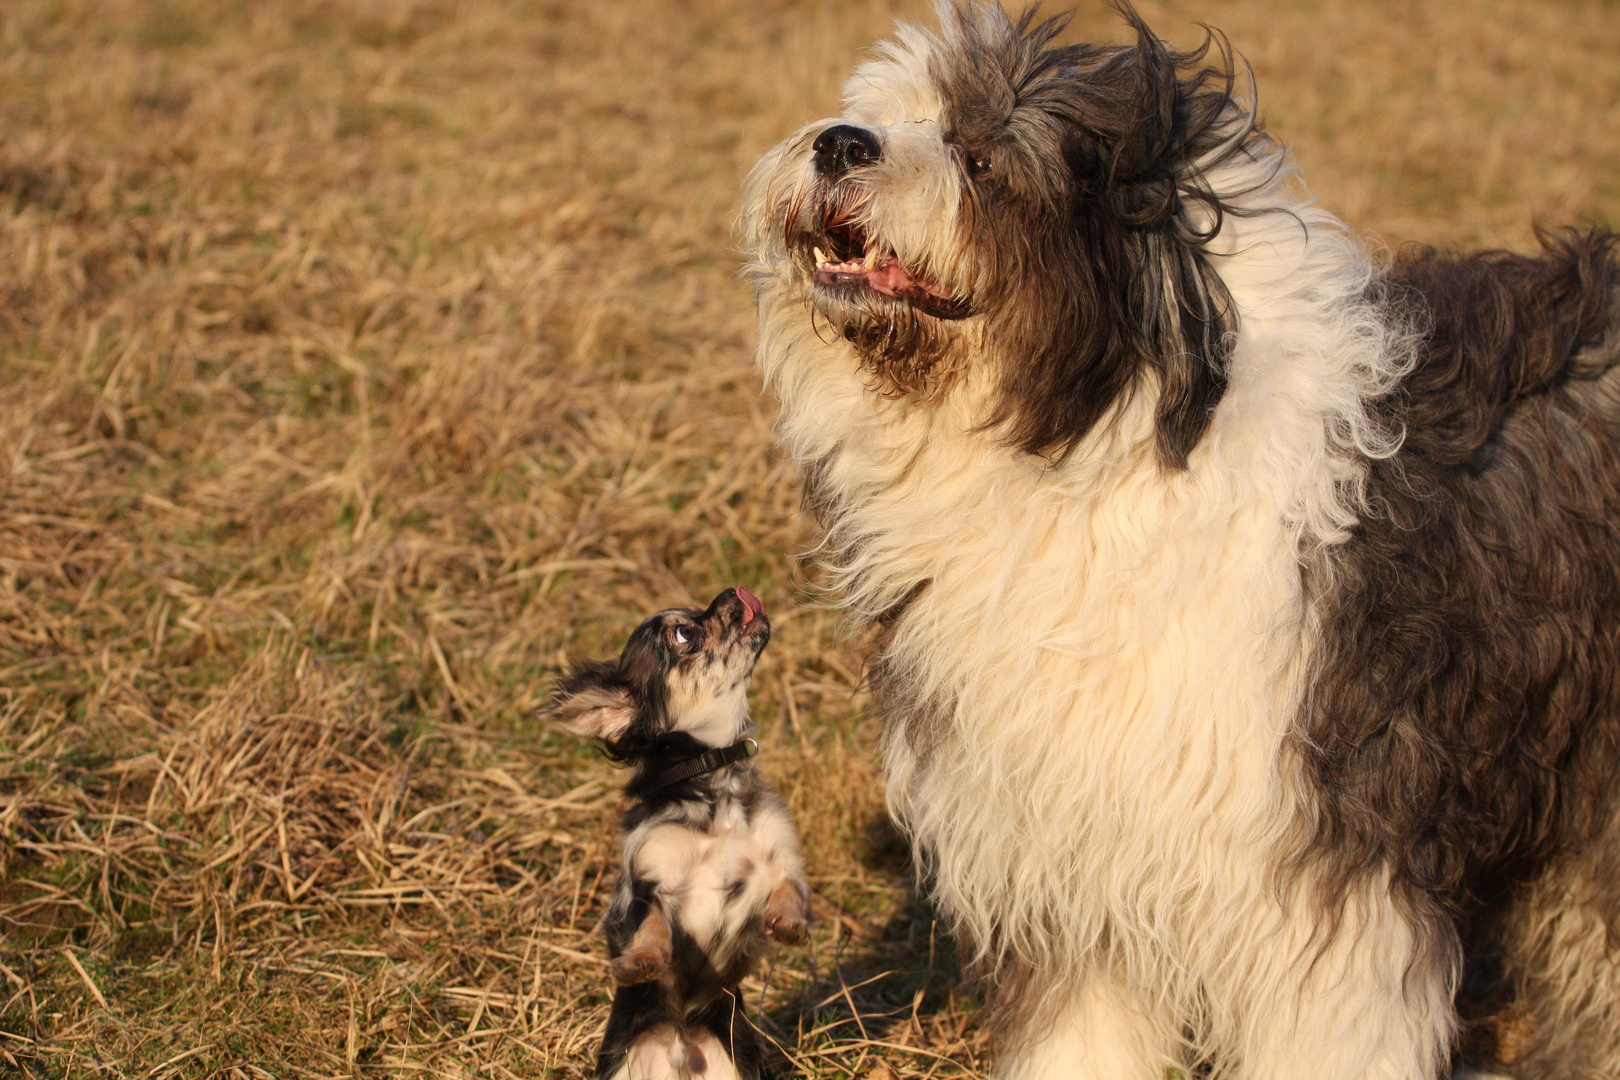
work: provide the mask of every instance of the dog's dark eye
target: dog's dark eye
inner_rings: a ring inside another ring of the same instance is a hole
[[[976,178],[991,171],[993,167],[993,160],[988,156],[977,157],[970,154],[967,157],[967,170],[970,177]]]
[[[671,635],[676,644],[683,646],[689,645],[695,638],[695,633],[692,628],[681,626],[676,626],[671,630]]]

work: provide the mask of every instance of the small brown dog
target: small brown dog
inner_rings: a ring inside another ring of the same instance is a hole
[[[755,1080],[763,1074],[763,1053],[753,1027],[742,1014],[738,985],[763,953],[767,938],[797,944],[808,937],[810,891],[804,880],[798,836],[784,805],[756,771],[746,693],[751,673],[771,633],[761,602],[741,587],[722,592],[706,610],[672,609],[656,613],[636,628],[618,659],[584,665],[560,684],[544,716],[567,732],[598,741],[611,757],[634,768],[624,791],[631,801],[622,818],[622,867],[604,923],[617,987],[597,1066],[598,1080]]]

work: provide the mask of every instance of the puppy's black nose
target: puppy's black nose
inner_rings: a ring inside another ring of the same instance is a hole
[[[824,175],[835,176],[843,173],[854,167],[881,160],[881,146],[874,133],[851,125],[835,125],[820,133],[813,144],[815,168]]]

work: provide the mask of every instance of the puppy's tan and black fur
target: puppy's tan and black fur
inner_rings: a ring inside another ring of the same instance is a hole
[[[617,988],[597,1067],[597,1077],[659,1080],[701,1076],[708,1080],[751,1080],[763,1074],[763,1055],[753,1028],[743,1015],[737,985],[759,959],[768,938],[796,944],[807,936],[810,894],[803,877],[798,837],[783,803],[754,768],[746,693],[752,670],[770,635],[769,621],[756,597],[739,587],[719,594],[707,609],[670,609],[651,616],[634,631],[619,658],[584,665],[561,683],[545,716],[566,731],[598,741],[609,755],[634,770],[624,789],[630,801],[623,816],[622,868],[604,924]]]

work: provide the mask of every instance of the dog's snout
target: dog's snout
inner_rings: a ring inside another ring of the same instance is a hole
[[[851,125],[840,124],[826,129],[818,135],[813,145],[815,169],[824,175],[833,176],[839,175],[854,167],[879,161],[882,155],[881,144],[873,133],[865,129]]]

